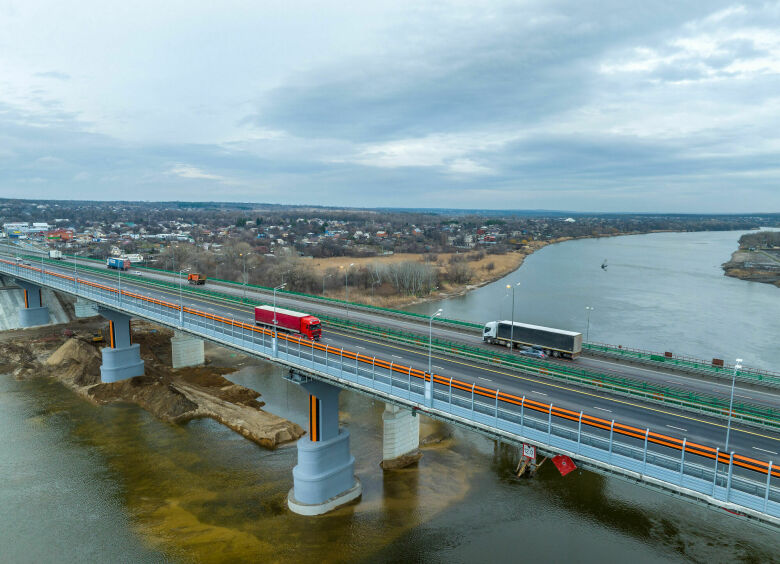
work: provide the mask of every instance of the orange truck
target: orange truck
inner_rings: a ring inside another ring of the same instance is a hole
[[[204,285],[206,281],[207,277],[204,275],[196,273],[190,273],[187,278],[189,284],[200,285]]]

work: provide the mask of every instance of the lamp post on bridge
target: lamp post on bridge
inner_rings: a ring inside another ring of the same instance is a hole
[[[189,271],[190,269],[179,270],[179,285],[180,293],[179,291],[180,303],[180,307],[179,326],[183,328],[183,297],[182,278],[182,274]]]
[[[285,283],[273,288],[273,315],[274,335],[274,339],[278,338],[277,337],[277,328],[276,307],[276,294],[277,290],[283,289],[286,285]]]
[[[432,400],[433,379],[432,378],[432,325],[433,319],[441,314],[443,310],[441,308],[429,317],[429,344],[428,367],[428,374],[431,381],[425,381],[424,384],[425,396],[426,400]]]
[[[594,307],[590,306],[586,306],[585,308],[587,312],[587,316],[586,335],[586,343],[589,342],[589,324],[590,314],[594,309]]]
[[[510,349],[515,348],[513,336],[514,328],[515,299],[515,288],[521,284],[518,282],[514,285],[507,284],[506,288],[512,290],[512,306],[511,317],[510,340]]]
[[[727,431],[724,452],[728,452],[729,441],[732,412],[735,387],[735,383],[737,371],[741,369],[743,360],[737,358],[734,367],[732,381],[730,400],[729,408],[729,412],[727,426]]]
[[[348,288],[348,277],[349,269],[355,264],[351,262],[345,269],[345,299],[347,315],[347,318],[349,318],[349,309]],[[344,268],[343,264],[340,268]]]

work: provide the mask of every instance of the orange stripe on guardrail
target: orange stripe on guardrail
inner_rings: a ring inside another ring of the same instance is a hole
[[[372,357],[365,356],[345,349],[337,349],[314,342],[304,341],[299,336],[291,337],[278,333],[278,338],[310,347],[314,349],[333,353],[338,352],[341,356],[397,372],[410,375],[456,389],[473,392],[474,394],[511,404],[525,407],[538,412],[551,414],[564,419],[581,422],[587,426],[609,430],[624,436],[645,439],[649,442],[677,450],[683,451],[683,441],[677,438],[641,429],[631,426],[557,407],[485,387],[436,375],[429,375],[421,370]],[[693,443],[685,443],[685,451],[700,456],[713,459],[717,456],[719,462],[742,467],[766,475],[769,468],[768,463],[740,455],[731,456],[706,446]],[[273,331],[189,308],[184,308],[172,303],[134,293],[122,291],[121,294],[130,297],[196,315],[256,332],[273,335]],[[34,271],[57,276],[70,280],[74,278],[1,259],[4,263]],[[81,284],[106,290],[113,293],[118,293],[116,288],[84,280],[76,280]],[[780,468],[771,471],[772,477],[780,477]]]

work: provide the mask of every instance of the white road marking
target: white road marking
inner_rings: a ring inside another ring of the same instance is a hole
[[[747,399],[754,399],[750,396],[747,396],[738,394],[735,393],[735,396]]]
[[[595,409],[611,413],[612,411],[608,409],[602,408],[595,406],[594,405],[594,409]]]
[[[360,346],[356,345],[352,345],[354,349],[355,348],[365,350],[365,347]]]
[[[670,425],[666,425],[667,427],[684,432],[687,432],[687,429],[682,428]]]
[[[487,378],[481,377],[477,377],[480,379],[487,381],[492,381],[492,380]]]
[[[779,454],[778,453],[773,451],[768,450],[757,447],[752,447],[753,449],[767,453],[775,455]]]
[[[547,394],[545,393],[540,392],[532,390],[531,393],[533,393],[538,394],[543,396],[547,396]]]
[[[442,366],[437,365],[433,365],[433,367],[438,369],[445,370],[446,370],[446,368]]]
[[[391,356],[395,357],[393,358],[403,359],[403,357],[398,355],[393,355],[395,354],[391,355]]]

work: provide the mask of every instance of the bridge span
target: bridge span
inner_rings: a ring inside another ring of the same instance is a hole
[[[527,371],[494,366],[437,353],[429,374],[426,351],[377,337],[332,329],[322,342],[314,342],[255,326],[248,306],[179,290],[152,287],[135,281],[93,272],[74,272],[72,265],[24,264],[17,260],[0,259],[0,274],[15,279],[29,296],[19,317],[23,325],[38,324],[46,315],[42,304],[34,298],[43,286],[92,302],[111,323],[111,346],[104,349],[101,376],[107,382],[143,374],[143,361],[131,340],[130,317],[141,317],[199,339],[205,339],[287,367],[290,380],[304,387],[310,394],[309,433],[298,445],[299,458],[288,502],[292,510],[307,514],[321,513],[360,496],[360,483],[353,475],[354,459],[349,451],[349,434],[338,426],[338,390],[345,387],[387,402],[385,441],[394,445],[386,457],[397,457],[415,449],[415,414],[420,413],[460,425],[505,442],[535,445],[542,454],[566,454],[581,466],[769,524],[780,525],[780,470],[775,463],[780,442],[778,431],[733,423],[727,450],[723,442],[726,432],[723,419],[701,414],[693,415],[682,410],[554,382]]]

